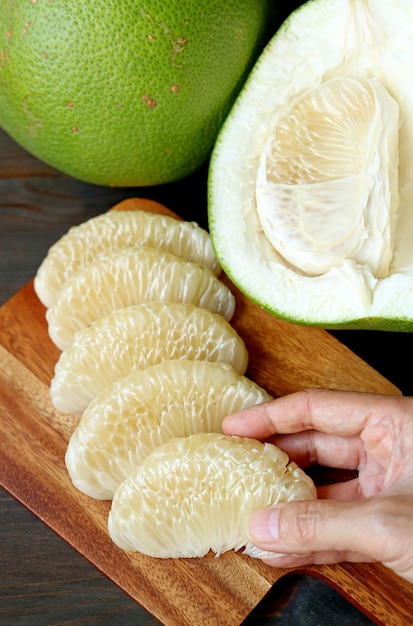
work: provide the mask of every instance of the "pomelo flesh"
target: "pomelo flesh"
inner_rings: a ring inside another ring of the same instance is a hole
[[[274,445],[240,437],[231,437],[216,433],[202,433],[173,439],[155,449],[119,486],[114,495],[108,521],[109,533],[114,542],[123,549],[140,552],[157,558],[202,557],[211,549],[218,555],[230,549],[239,550],[243,548],[246,554],[259,558],[275,554],[266,552],[253,545],[248,536],[247,526],[249,517],[253,510],[285,501],[316,498],[316,491],[312,480],[288,458],[285,453]]]

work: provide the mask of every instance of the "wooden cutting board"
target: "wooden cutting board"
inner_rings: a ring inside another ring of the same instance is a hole
[[[64,456],[68,438],[75,425],[75,418],[58,412],[52,405],[49,396],[49,385],[59,352],[49,339],[45,318],[45,309],[36,296],[31,281],[0,309],[0,479],[2,486],[164,624],[180,626],[232,626],[240,624],[286,570],[271,568],[261,562],[231,551],[218,558],[210,554],[201,559],[160,560],[119,550],[109,539],[106,526],[109,503],[88,498],[73,487],[65,469]],[[224,275],[223,280],[230,286],[237,300],[237,310],[231,322],[245,341],[250,357],[249,376],[276,397],[310,386],[391,394],[400,393],[393,385],[328,333],[319,329],[296,326],[277,319],[246,299]],[[413,622],[413,587],[380,565],[366,564],[344,564],[301,568],[295,571],[315,574],[330,583],[378,624],[402,626]],[[144,210],[172,214],[166,208],[153,201],[133,199],[118,204],[116,209]]]

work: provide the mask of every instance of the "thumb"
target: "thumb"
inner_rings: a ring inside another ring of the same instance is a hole
[[[382,560],[385,552],[388,548],[389,535],[379,531],[378,525],[377,505],[373,498],[354,501],[334,501],[330,500],[296,501],[282,504],[253,512],[249,522],[249,530],[251,541],[261,549],[275,553],[274,558],[265,559],[273,565],[292,566],[314,563],[329,563],[346,561],[369,561]]]

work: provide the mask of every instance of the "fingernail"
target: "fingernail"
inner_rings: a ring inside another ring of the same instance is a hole
[[[251,515],[249,521],[249,531],[251,540],[256,544],[265,547],[272,545],[279,540],[279,527],[278,523],[279,519],[279,509],[275,507],[254,511]]]

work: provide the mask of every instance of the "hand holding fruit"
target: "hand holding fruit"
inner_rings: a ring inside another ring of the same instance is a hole
[[[413,545],[411,540],[413,527],[413,399],[409,398],[324,390],[312,390],[297,393],[254,407],[224,419],[223,429],[225,433],[269,440],[283,449],[291,459],[303,467],[316,463],[332,467],[358,470],[358,477],[350,481],[319,487],[318,500],[310,502],[292,502],[254,512],[250,519],[250,533],[252,541],[261,548],[279,553],[265,562],[275,566],[286,567],[347,561],[360,562],[379,561],[413,583]]]

